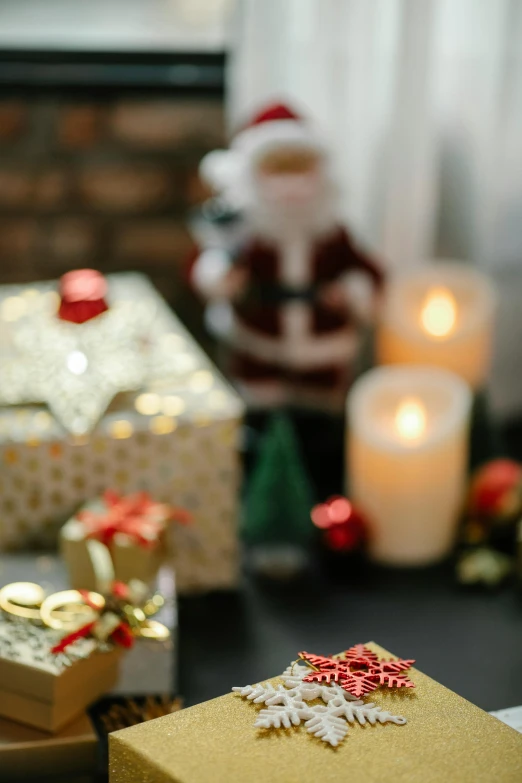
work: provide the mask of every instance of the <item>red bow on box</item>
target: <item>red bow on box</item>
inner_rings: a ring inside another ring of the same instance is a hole
[[[66,273],[60,280],[60,305],[57,316],[62,320],[78,324],[82,324],[103,313],[109,309],[105,299],[108,287],[106,279],[97,270],[87,269],[80,269]]]
[[[143,636],[160,640],[168,639],[169,631],[167,627],[148,618],[160,610],[164,599],[158,594],[147,600],[146,586],[136,579],[127,584],[117,581],[112,582],[109,594],[104,596],[84,590],[78,591],[83,603],[95,612],[95,618],[77,628],[62,638],[51,650],[54,654],[62,653],[71,645],[80,639],[90,637],[126,648],[132,647],[136,637]]]
[[[139,545],[145,548],[153,547],[166,522],[171,521],[176,521],[182,524],[188,524],[193,520],[189,511],[153,501],[148,493],[142,492],[127,496],[123,496],[108,489],[103,495],[103,499],[106,505],[106,509],[100,512],[85,509],[77,514],[77,519],[83,523],[86,537],[98,540],[109,547],[113,542],[116,534],[122,533],[126,535]]]

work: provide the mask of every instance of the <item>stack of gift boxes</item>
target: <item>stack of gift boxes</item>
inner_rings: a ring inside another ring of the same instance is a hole
[[[82,603],[82,594],[90,603],[97,593],[64,591],[68,581],[66,565],[58,555],[23,554],[5,555],[0,561],[0,571],[5,584],[0,591],[0,780],[35,780],[47,775],[54,781],[76,773],[91,773],[103,768],[103,749],[106,744],[106,726],[120,728],[137,722],[136,712],[146,702],[148,717],[169,712],[177,689],[176,664],[177,609],[174,578],[170,569],[160,569],[155,592],[144,585],[141,589],[141,607],[149,613],[148,600],[160,601],[153,622],[146,622],[148,635],[143,637],[136,626],[133,633],[136,643],[129,648],[108,637],[109,627],[81,636],[71,643],[70,630],[85,628],[89,607]],[[119,605],[107,595],[108,608],[112,613],[131,610],[131,590]],[[94,562],[102,588],[105,563]],[[47,598],[40,584],[18,581],[30,577],[46,585]],[[131,580],[130,585],[136,591],[137,580]]]
[[[87,706],[114,687],[118,678],[120,650],[115,647],[101,652],[94,641],[85,639],[78,643],[66,654],[53,654],[52,649],[57,636],[47,629],[29,623],[9,621],[3,612],[0,622],[0,779],[9,779],[16,774],[34,778],[44,774],[92,771],[96,768],[96,737],[86,714]]]
[[[0,287],[0,348],[3,369],[0,386],[0,551],[19,551],[58,545],[68,574],[68,586],[78,592],[56,611],[79,614],[66,628],[48,626],[31,607],[25,614],[27,584],[14,583],[4,590],[0,615],[0,767],[14,777],[91,771],[97,762],[94,729],[85,712],[87,705],[114,689],[149,699],[161,684],[150,672],[172,673],[172,640],[156,620],[148,619],[165,602],[161,596],[175,585],[182,592],[235,588],[239,573],[237,520],[240,471],[237,445],[243,405],[148,282],[140,275],[118,274],[106,280],[85,269],[57,283]],[[147,701],[146,717],[166,712]],[[112,714],[97,724],[121,727]],[[170,600],[169,623],[171,633],[177,619]],[[162,690],[173,695],[172,677]],[[129,652],[135,636],[145,637]],[[151,649],[167,649],[163,658]],[[137,713],[136,701],[128,713]]]

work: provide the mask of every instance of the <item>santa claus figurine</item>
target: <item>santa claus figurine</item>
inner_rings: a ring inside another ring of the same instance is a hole
[[[324,144],[298,115],[280,103],[264,110],[236,135],[228,151],[214,151],[202,163],[202,174],[220,196],[219,202],[234,215],[233,243],[229,231],[220,235],[218,219],[212,231],[196,232],[206,237],[191,271],[193,285],[212,306],[210,312],[211,327],[228,346],[228,372],[252,407],[276,407],[284,405],[330,410],[342,409],[358,347],[363,316],[371,312],[382,283],[382,272],[377,262],[357,246],[338,218],[338,199],[333,167]]]

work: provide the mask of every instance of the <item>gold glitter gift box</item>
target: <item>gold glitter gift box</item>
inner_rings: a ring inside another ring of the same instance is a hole
[[[412,668],[411,676],[416,688],[397,692],[380,689],[364,699],[407,718],[406,725],[352,725],[343,741],[335,748],[308,734],[303,726],[284,729],[258,729],[253,726],[259,707],[233,693],[154,721],[113,733],[110,738],[110,783],[276,783],[345,783],[350,780],[362,783],[491,783],[519,783],[522,779],[522,735],[420,672]],[[371,642],[369,646],[383,658],[391,654]]]
[[[58,639],[55,631],[26,622],[9,621],[0,617],[0,716],[52,733],[59,731],[67,724],[83,712],[88,705],[114,686],[118,678],[121,649],[113,649],[103,652],[98,650],[93,639],[80,639],[67,653],[55,654],[50,651]]]
[[[110,488],[124,494],[145,490],[157,501],[189,509],[194,519],[190,526],[170,524],[167,537],[168,555],[176,569],[179,592],[233,588],[238,584],[239,568],[237,522],[240,469],[238,443],[243,404],[145,277],[133,273],[108,276],[110,311],[80,326],[56,320],[57,282],[0,288],[0,549],[9,550],[56,544],[61,526],[85,503]]]

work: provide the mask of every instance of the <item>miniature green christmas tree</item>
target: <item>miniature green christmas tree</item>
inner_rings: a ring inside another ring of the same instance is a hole
[[[311,487],[291,422],[285,414],[277,413],[272,416],[262,442],[259,454],[247,490],[244,519],[244,539],[250,544],[285,544],[305,546],[313,535],[313,526],[310,519],[310,513],[313,503]]]

